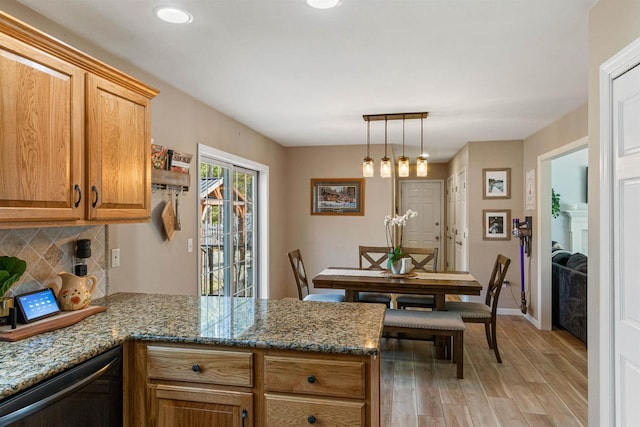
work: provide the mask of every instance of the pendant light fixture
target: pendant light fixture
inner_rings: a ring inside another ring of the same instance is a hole
[[[428,155],[424,153],[423,142],[423,117],[421,117],[421,141],[420,154],[417,158],[417,177],[428,177],[428,163],[427,159]]]
[[[373,160],[370,156],[370,121],[367,121],[367,154],[363,161],[363,166],[362,164],[363,172],[363,177],[374,177],[374,164]]]
[[[385,121],[385,154],[380,163],[380,176],[384,178],[391,178],[391,164],[390,160],[387,156],[387,119],[386,115],[384,119]]]
[[[409,158],[405,156],[405,119],[403,116],[403,122],[402,152],[402,156],[398,160],[398,173],[399,177],[409,177]]]
[[[423,119],[428,116],[428,112],[413,112],[411,113],[396,113],[378,114],[362,115],[363,119],[368,122],[367,133],[367,155],[363,162],[363,176],[368,177],[374,176],[373,173],[372,159],[370,157],[370,121],[385,121],[385,128],[384,145],[385,143],[384,155],[380,163],[380,176],[384,178],[391,178],[392,168],[391,161],[387,154],[388,136],[388,120],[403,120],[402,129],[402,156],[398,157],[398,177],[408,177],[410,174],[410,161],[409,157],[405,156],[405,119],[421,119],[421,153],[417,160],[417,165],[418,169],[417,176],[423,177],[427,176],[427,160],[428,154],[424,154],[423,149]]]

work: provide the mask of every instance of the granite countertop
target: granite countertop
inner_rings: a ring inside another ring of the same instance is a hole
[[[386,307],[376,304],[305,302],[294,299],[272,300],[259,300],[247,298],[207,297],[170,295],[118,293],[95,301],[93,305],[105,305],[109,310],[91,316],[72,326],[11,343],[0,341],[0,399],[16,393],[120,344],[129,339],[137,340],[211,344],[236,347],[270,348],[320,352],[377,355]]]

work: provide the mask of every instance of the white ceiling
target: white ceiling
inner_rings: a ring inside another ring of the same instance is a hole
[[[432,161],[447,161],[468,141],[524,139],[587,101],[587,65],[588,11],[595,0],[344,0],[336,9],[318,10],[308,7],[304,0],[18,0],[25,5],[257,131],[286,146],[362,144],[366,142],[366,126],[362,114],[428,111],[430,116],[424,122],[425,148]],[[153,14],[154,7],[161,4],[185,7],[194,17],[192,24],[180,26],[159,21]],[[417,156],[419,146],[419,121],[406,121],[407,154]],[[389,121],[388,143],[402,143],[402,123]],[[384,142],[384,122],[371,123],[371,143]]]

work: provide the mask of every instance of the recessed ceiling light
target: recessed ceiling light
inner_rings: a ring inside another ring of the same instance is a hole
[[[307,4],[312,7],[318,9],[329,9],[338,6],[341,2],[341,0],[306,0]]]
[[[177,24],[182,24],[189,23],[193,21],[193,16],[187,11],[172,7],[161,6],[154,9],[156,16],[160,19],[166,22]]]

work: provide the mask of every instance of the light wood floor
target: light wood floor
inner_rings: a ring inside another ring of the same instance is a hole
[[[540,331],[520,316],[498,316],[498,342],[503,364],[497,364],[493,351],[487,347],[483,324],[468,324],[464,336],[465,359],[463,381],[455,378],[455,366],[449,362],[434,359],[434,347],[432,342],[387,339],[382,339],[381,380],[381,415],[383,427],[441,426],[554,426],[563,427],[587,425],[587,349],[581,342],[565,331]]]

